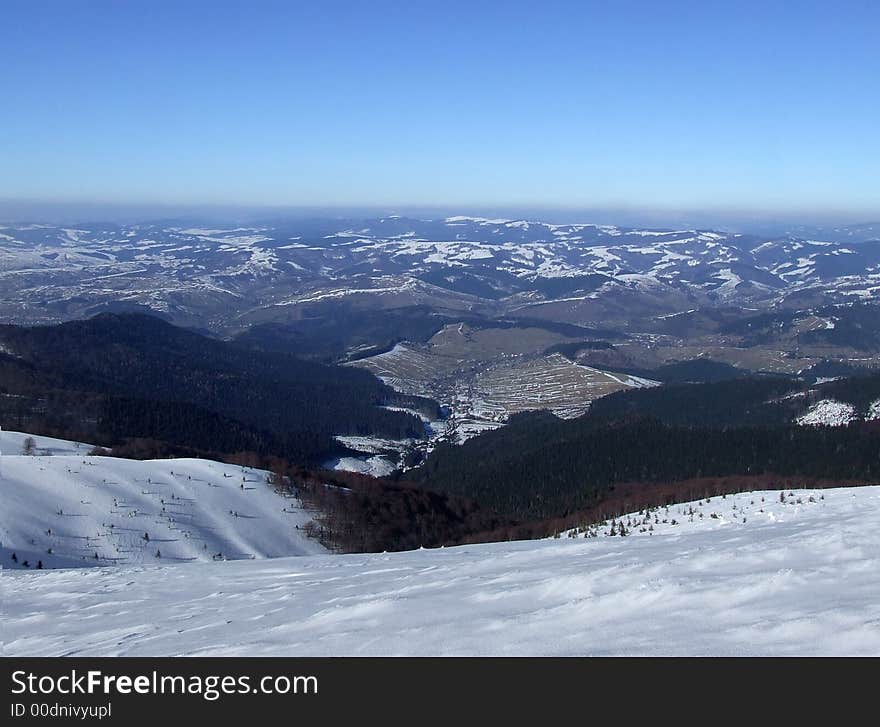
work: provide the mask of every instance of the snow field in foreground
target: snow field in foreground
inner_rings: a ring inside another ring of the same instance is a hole
[[[710,518],[650,537],[603,537],[500,543],[400,553],[297,558],[1,574],[5,606],[2,653],[9,655],[507,655],[676,654],[739,655],[880,654],[880,486],[794,492],[793,503],[781,502],[777,491],[713,498],[700,509],[729,510],[763,498],[768,517],[748,516],[746,523]]]

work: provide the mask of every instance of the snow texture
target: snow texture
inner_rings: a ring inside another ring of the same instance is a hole
[[[724,519],[708,517],[648,537],[582,537],[468,546],[390,554],[304,557],[272,560],[3,573],[3,655],[562,655],[880,655],[880,487],[786,492],[763,492],[702,501],[701,511],[724,514]],[[739,507],[752,502],[746,523],[739,518]]]
[[[324,548],[304,535],[303,526],[312,518],[296,499],[274,491],[264,471],[198,459],[182,459],[141,461],[86,455],[91,446],[35,436],[37,456],[3,454],[0,466],[0,568],[36,567],[40,560],[45,568],[94,566],[305,555],[326,552]],[[1,441],[5,451],[19,451],[28,435],[4,431]],[[67,454],[71,451],[83,451],[78,455]]]
[[[362,457],[344,457],[334,458],[325,462],[323,466],[328,469],[340,471],[354,472],[379,477],[387,476],[397,469],[397,464],[387,457],[380,455],[373,455]]]
[[[844,426],[856,419],[855,408],[849,404],[830,399],[826,399],[818,402],[809,408],[807,412],[796,419],[797,424],[804,426]]]
[[[94,445],[13,431],[0,430],[0,455],[17,455],[22,454],[26,440],[33,440],[36,455],[84,455],[94,448]]]

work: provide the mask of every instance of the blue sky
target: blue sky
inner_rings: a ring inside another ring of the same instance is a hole
[[[876,46],[880,4],[875,2],[442,2],[114,2],[3,0],[0,76],[0,198],[188,204],[303,205],[606,207],[843,212],[857,216],[880,214],[880,52]]]

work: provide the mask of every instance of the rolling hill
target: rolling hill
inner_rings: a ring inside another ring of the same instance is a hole
[[[5,569],[72,568],[278,557],[296,555],[311,555],[328,552],[304,533],[312,516],[297,499],[274,491],[264,471],[200,459],[138,460],[88,455],[91,445],[13,432],[1,432],[0,437],[0,566]],[[27,439],[34,439],[35,455],[20,454]]]

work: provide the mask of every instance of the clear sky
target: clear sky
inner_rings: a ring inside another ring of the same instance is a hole
[[[880,217],[880,3],[847,1],[680,2],[673,0],[552,2],[363,1],[212,2],[1,0],[0,13],[0,198],[161,203],[234,203],[254,205],[500,205],[833,211]]]

